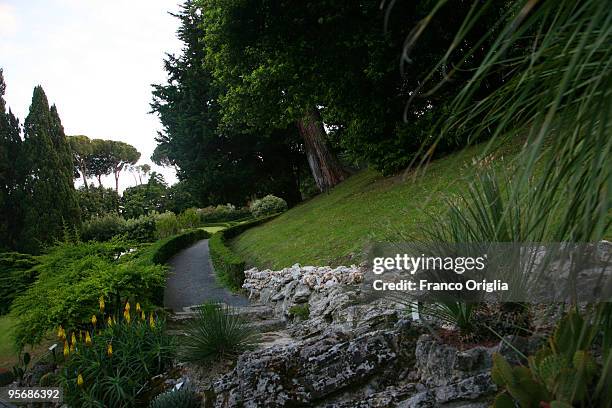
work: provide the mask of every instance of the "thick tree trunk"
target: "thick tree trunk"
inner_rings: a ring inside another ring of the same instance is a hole
[[[348,174],[328,147],[325,140],[325,131],[318,111],[314,109],[306,114],[303,119],[299,120],[297,124],[300,134],[304,141],[307,158],[311,171],[319,190],[323,192],[327,191],[345,179]]]

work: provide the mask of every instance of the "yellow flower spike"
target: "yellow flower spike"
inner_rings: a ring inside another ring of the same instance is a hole
[[[82,375],[79,372],[77,379],[77,384],[78,386],[82,386],[84,382]]]
[[[94,327],[94,329],[97,323],[97,319],[96,315],[92,315],[91,320],[92,323]]]
[[[140,312],[141,311],[141,307],[139,302],[137,302],[136,305],[136,312]]]
[[[76,342],[76,337],[75,332],[73,332],[71,338],[71,342],[73,346]]]
[[[153,313],[150,314],[149,323],[151,328],[154,328],[155,326],[155,321],[153,315]]]
[[[113,352],[112,343],[109,343],[107,347],[107,354],[110,358],[112,356]]]
[[[89,331],[87,331],[85,337],[85,343],[87,346],[91,346],[92,342],[92,340]]]
[[[58,329],[57,335],[58,339],[63,341],[64,340],[66,339],[65,334],[65,332],[62,326],[60,325]]]
[[[63,352],[64,357],[66,358],[68,357],[70,353],[69,348],[67,341],[64,341],[64,345]]]
[[[70,349],[71,354],[72,353],[75,351],[76,347],[76,343],[74,341],[70,346],[69,351]]]
[[[107,323],[109,327],[113,325],[113,321],[111,317],[109,315]]]
[[[130,310],[130,306],[129,301],[127,301],[125,307],[125,311],[129,312]]]
[[[125,310],[127,311],[124,311],[124,318],[129,324],[131,320],[131,318],[129,310]]]
[[[144,310],[142,310],[141,313],[141,320],[144,321],[146,320],[146,316]]]
[[[99,299],[99,307],[101,312],[103,313],[105,308],[105,304],[103,296],[100,296]]]

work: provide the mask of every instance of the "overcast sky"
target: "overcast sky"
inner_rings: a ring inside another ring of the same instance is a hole
[[[178,0],[0,0],[0,62],[7,85],[6,97],[9,106],[19,117],[22,124],[28,112],[34,85],[42,85],[50,102],[56,104],[67,135],[83,134],[93,138],[120,140],[134,145],[142,154],[140,163],[150,163],[150,157],[155,147],[154,138],[160,127],[157,116],[148,114],[151,97],[151,84],[164,82],[163,60],[165,52],[179,52],[181,44],[175,36],[179,21],[167,13],[178,11]],[[172,169],[154,166],[154,170],[161,172],[170,184],[176,181]],[[125,172],[120,179],[122,189],[135,184],[133,176]],[[112,176],[105,181],[106,186],[114,186]]]

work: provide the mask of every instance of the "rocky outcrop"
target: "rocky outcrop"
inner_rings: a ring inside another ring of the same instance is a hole
[[[329,333],[310,339],[286,345],[271,347],[242,355],[233,371],[217,380],[213,385],[215,407],[232,407],[236,406],[253,407],[273,407],[303,405],[311,405],[343,389],[357,385],[397,361],[401,345],[401,332],[397,330],[379,330],[351,339],[346,333],[340,332]]]

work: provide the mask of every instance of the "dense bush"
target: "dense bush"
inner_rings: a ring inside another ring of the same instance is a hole
[[[244,276],[245,262],[228,247],[227,241],[235,237],[247,229],[256,226],[274,217],[272,216],[252,221],[239,224],[218,232],[214,234],[209,241],[209,249],[214,268],[222,284],[233,290],[240,290],[244,281]]]
[[[200,217],[200,222],[204,223],[221,222],[233,221],[245,219],[251,216],[251,211],[247,208],[237,208],[231,204],[221,205],[205,207],[197,210]]]
[[[151,216],[140,216],[140,217],[127,220],[125,226],[124,233],[127,240],[134,242],[142,243],[155,241],[156,237],[156,224],[155,219]]]
[[[31,269],[39,262],[35,258],[30,255],[12,252],[7,253],[0,253],[0,315],[6,314],[9,310],[14,298],[20,293],[26,290],[28,286],[34,282],[36,277],[36,272]]]
[[[171,338],[164,333],[165,329],[163,320],[154,318],[153,314],[138,309],[130,311],[128,302],[122,316],[114,316],[114,322],[108,323],[109,314],[101,313],[97,315],[97,325],[87,324],[71,331],[60,329],[59,334],[64,343],[65,363],[61,370],[60,382],[64,389],[66,402],[73,407],[95,406],[114,407],[134,407],[147,402],[147,395],[150,391],[150,378],[161,373],[169,367],[174,353],[174,348]]]
[[[204,230],[194,230],[166,239],[155,244],[152,250],[152,261],[157,264],[161,264],[165,263],[173,256],[181,250],[200,240],[209,238],[210,234]]]
[[[250,208],[251,212],[254,217],[260,217],[273,214],[280,213],[286,211],[288,207],[286,201],[281,198],[277,197],[273,195],[268,195],[260,199],[256,200],[251,203]]]
[[[177,234],[181,229],[177,217],[174,213],[170,212],[163,213],[154,215],[156,227],[156,232],[157,238],[165,238]]]
[[[199,408],[201,405],[201,399],[199,395],[189,388],[183,388],[179,390],[172,390],[159,395],[153,400],[149,406],[149,408]]]
[[[196,208],[189,208],[184,211],[177,216],[177,221],[181,228],[186,229],[196,228],[201,225],[200,217]]]
[[[136,297],[145,304],[158,303],[162,300],[166,267],[153,264],[150,259],[128,255],[119,256],[129,249],[127,243],[115,239],[107,242],[65,243],[50,249],[48,253],[40,257],[40,264],[34,267],[33,271],[38,274],[38,281],[14,300],[12,314],[17,321],[15,336],[19,345],[34,344],[40,341],[48,330],[61,324],[67,327],[76,327],[80,322],[88,320],[97,308],[99,295],[110,296]]]
[[[83,223],[80,233],[80,236],[83,241],[97,241],[101,242],[110,240],[113,237],[121,234],[124,232],[126,225],[126,220],[117,214],[110,213],[100,216],[95,216]]]
[[[198,363],[208,363],[215,360],[221,360],[227,358],[235,358],[241,353],[252,347],[258,340],[257,334],[244,318],[239,315],[228,305],[206,304],[199,308],[195,319],[190,322],[188,327],[181,343],[181,357],[187,361]]]

